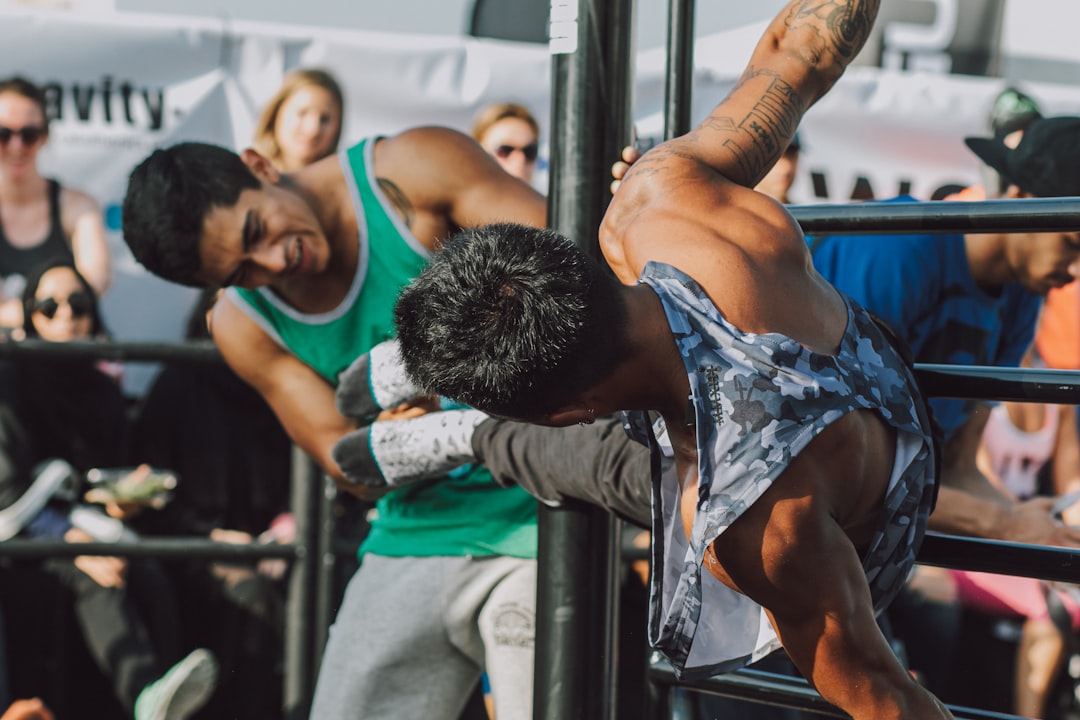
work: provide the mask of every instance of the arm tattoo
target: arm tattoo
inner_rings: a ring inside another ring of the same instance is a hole
[[[750,81],[768,79],[768,85],[745,117],[740,120],[728,117],[712,117],[708,124],[726,137],[722,145],[734,158],[739,173],[732,180],[751,187],[757,183],[773,165],[783,150],[782,142],[793,136],[803,115],[814,99],[801,97],[799,89],[775,71],[755,67],[751,65],[738,80],[736,88]],[[845,68],[864,45],[878,12],[879,0],[803,0],[793,4],[785,20],[788,32],[798,32],[804,60],[811,66]]]
[[[798,7],[794,8],[787,22],[791,29],[809,26],[815,29],[821,37],[826,51],[830,51],[841,65],[845,65],[851,61],[862,47],[868,37],[878,12],[880,0],[804,0]]]
[[[732,179],[754,185],[776,161],[783,149],[780,139],[792,137],[805,110],[804,104],[794,87],[772,72],[762,72],[750,67],[740,80],[741,84],[754,77],[771,77],[771,82],[746,116],[738,122],[729,117],[710,117],[705,123],[713,130],[722,132],[729,137],[723,143],[723,147],[732,153],[739,167],[741,177]]]
[[[415,211],[411,202],[401,189],[391,181],[385,178],[377,178],[378,185],[387,198],[400,215],[406,227],[412,229],[415,217]]]

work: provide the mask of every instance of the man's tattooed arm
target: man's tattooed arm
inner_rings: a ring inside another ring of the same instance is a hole
[[[685,151],[700,158],[734,182],[749,187],[755,186],[779,158],[795,133],[804,114],[838,79],[867,41],[879,8],[879,0],[794,0],[776,19],[733,89],[696,131],[685,137]]]

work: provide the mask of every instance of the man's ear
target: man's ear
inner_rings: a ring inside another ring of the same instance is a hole
[[[256,150],[250,147],[243,150],[240,154],[240,158],[249,169],[260,181],[264,181],[272,184],[277,184],[280,179],[280,172],[270,161]]]

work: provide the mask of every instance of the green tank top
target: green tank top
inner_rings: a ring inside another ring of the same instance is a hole
[[[358,219],[359,247],[357,272],[343,302],[335,309],[321,314],[304,314],[283,302],[270,288],[228,288],[228,297],[282,347],[291,352],[335,386],[340,372],[374,345],[393,336],[393,306],[401,289],[425,267],[431,252],[414,238],[379,189],[372,169],[373,137],[339,153]],[[388,556],[479,556],[502,555],[529,558],[536,557],[536,501],[519,487],[500,488],[482,466],[471,466],[447,478],[419,483],[391,492],[376,502],[376,514],[360,552]]]

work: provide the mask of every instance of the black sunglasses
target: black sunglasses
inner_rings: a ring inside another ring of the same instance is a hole
[[[518,147],[510,145],[500,145],[496,147],[495,152],[496,156],[502,159],[507,158],[515,152],[518,151],[522,152],[528,162],[534,162],[538,155],[538,145],[533,143],[522,147]]]
[[[33,306],[34,312],[40,313],[50,320],[55,317],[61,304],[66,304],[70,307],[70,311],[73,318],[80,318],[90,315],[93,307],[92,299],[86,291],[78,291],[71,294],[68,298],[59,300],[51,297],[35,299]]]
[[[17,129],[0,126],[0,145],[6,146],[15,135],[19,136],[24,146],[31,146],[37,144],[46,134],[45,128],[40,126],[27,126]]]

